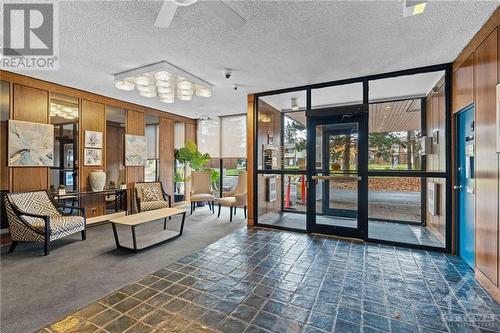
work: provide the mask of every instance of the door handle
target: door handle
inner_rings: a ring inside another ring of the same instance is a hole
[[[461,191],[463,190],[463,186],[461,185],[457,185],[453,186],[453,189],[456,191]]]

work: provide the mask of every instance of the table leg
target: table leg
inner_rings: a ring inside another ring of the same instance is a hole
[[[115,241],[117,248],[120,248],[121,246],[119,240],[117,231],[116,226],[114,223],[111,223],[112,227],[115,240]]]
[[[134,252],[137,252],[137,243],[136,239],[135,226],[130,227],[132,228],[132,232],[133,244],[133,248]]]
[[[184,224],[185,220],[186,212],[183,212],[182,214],[182,218],[180,230],[179,236],[182,235],[183,231]]]
[[[164,230],[166,230],[167,223],[167,219],[165,217],[164,219]]]

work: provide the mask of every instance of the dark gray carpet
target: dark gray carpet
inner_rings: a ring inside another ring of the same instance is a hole
[[[111,225],[107,224],[89,228],[86,241],[80,241],[80,233],[52,243],[50,256],[43,256],[42,244],[19,244],[14,254],[6,254],[8,248],[4,247],[1,252],[1,322],[0,329],[1,333],[20,332],[31,332],[57,320],[79,309],[128,284],[208,245],[228,234],[246,225],[242,210],[233,218],[233,222],[229,224],[229,211],[224,209],[219,219],[208,211],[208,207],[199,208],[192,216],[187,215],[183,235],[179,238],[135,254],[124,249],[116,250]],[[144,231],[162,230],[164,222],[158,221],[142,227]],[[123,239],[131,237],[129,228],[119,228],[120,235]],[[180,224],[180,217],[170,222],[169,229],[176,229]],[[138,229],[139,236],[142,229]]]

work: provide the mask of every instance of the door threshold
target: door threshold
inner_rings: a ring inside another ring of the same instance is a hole
[[[345,237],[336,235],[317,233],[310,233],[313,235],[332,238],[341,240],[350,241],[357,243],[364,243],[366,242],[362,239],[357,238]]]

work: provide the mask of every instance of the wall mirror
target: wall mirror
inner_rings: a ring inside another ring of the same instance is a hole
[[[73,192],[78,190],[78,135],[79,103],[78,98],[55,93],[51,93],[49,110],[50,124],[54,125],[54,164],[50,172],[50,187],[53,192],[59,188],[65,188],[67,192]]]
[[[118,107],[107,105],[106,108],[106,171],[107,187],[112,188],[120,187],[120,185],[126,183],[126,178],[124,162],[124,140],[125,130],[126,110]]]

